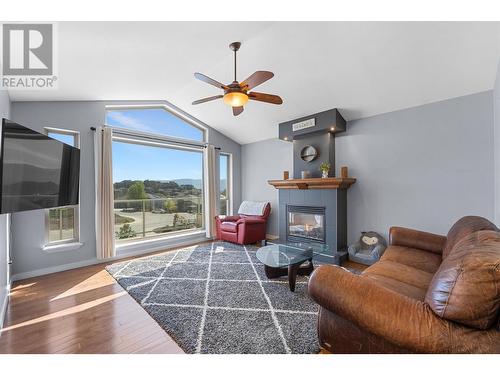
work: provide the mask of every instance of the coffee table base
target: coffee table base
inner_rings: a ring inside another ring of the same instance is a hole
[[[268,279],[272,279],[277,278],[288,275],[289,285],[290,290],[293,292],[295,291],[296,279],[297,275],[309,276],[314,270],[312,259],[308,259],[301,263],[290,265],[287,267],[272,267],[265,265],[265,273]],[[310,263],[307,266],[301,267],[304,262]]]

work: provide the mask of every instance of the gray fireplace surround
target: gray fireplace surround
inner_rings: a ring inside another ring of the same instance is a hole
[[[347,246],[347,227],[346,223],[347,197],[347,191],[344,189],[325,189],[309,190],[279,189],[279,235],[280,239],[295,240],[287,238],[287,234],[288,220],[287,216],[288,212],[287,205],[299,206],[320,207],[325,207],[325,217],[324,222],[326,235],[325,242],[334,251],[345,253]],[[332,261],[324,257],[323,262],[331,263]]]
[[[346,123],[336,108],[326,111],[279,124],[279,134],[281,139],[293,142],[293,179],[301,178],[301,171],[308,170],[313,178],[320,178],[319,163],[324,162],[330,162],[332,172],[329,177],[334,177],[335,169],[335,134],[346,130]],[[347,248],[347,189],[302,189],[279,189],[279,233],[280,241],[301,242],[309,241],[289,235],[288,226],[288,216],[289,206],[298,206],[324,209],[325,244],[329,245],[333,255],[337,253],[342,253],[340,260],[344,259]],[[300,152],[304,147],[311,145],[318,151],[318,156],[310,162],[305,161],[300,158]],[[339,256],[333,256],[323,260],[328,263],[339,263]],[[311,120],[313,125],[306,128],[297,126],[299,122]]]

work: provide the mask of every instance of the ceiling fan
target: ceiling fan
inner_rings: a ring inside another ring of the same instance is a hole
[[[234,53],[234,80],[231,84],[225,85],[207,76],[200,73],[194,73],[195,78],[224,90],[224,94],[205,98],[194,101],[192,104],[195,105],[222,98],[224,102],[232,107],[234,116],[241,114],[244,110],[243,106],[247,103],[249,99],[278,105],[283,103],[282,99],[278,96],[259,92],[249,91],[259,85],[272,78],[274,74],[268,71],[257,71],[240,83],[236,79],[236,54],[242,44],[239,42],[233,42],[228,46]]]

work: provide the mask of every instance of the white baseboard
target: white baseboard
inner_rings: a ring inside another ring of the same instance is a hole
[[[78,262],[69,263],[62,265],[50,267],[14,274],[11,276],[12,281],[17,281],[44,275],[68,270],[83,267],[100,263],[107,261],[105,260],[101,261],[96,258]]]
[[[147,249],[136,250],[132,250],[120,253],[114,257],[100,260],[100,259],[95,258],[83,261],[56,266],[30,271],[14,274],[11,278],[12,281],[17,281],[40,276],[69,270],[73,269],[112,261],[133,256],[142,255],[172,248],[184,246],[191,246],[204,241],[201,239],[197,239],[195,240],[189,240],[185,242],[179,242],[168,245],[164,244],[151,247]]]

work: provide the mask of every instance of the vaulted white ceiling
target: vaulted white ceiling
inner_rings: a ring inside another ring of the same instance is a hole
[[[225,23],[221,22],[107,23],[70,23],[58,24],[58,90],[11,91],[12,101],[44,100],[167,100],[242,144],[276,137],[278,123],[332,108],[339,108],[346,119],[350,120],[487,90],[493,87],[500,50],[499,23],[449,22],[409,22],[289,22],[285,23],[251,22]],[[275,73],[274,78],[258,87],[256,91],[279,94],[285,102],[280,106],[250,101],[241,116],[233,117],[231,109],[220,100],[194,106],[192,100],[219,94],[217,88],[194,79],[193,72],[200,72],[224,83],[230,83],[233,78],[233,56],[227,45],[233,41],[242,41],[242,46],[238,56],[238,81],[242,80],[257,70],[269,70]]]

